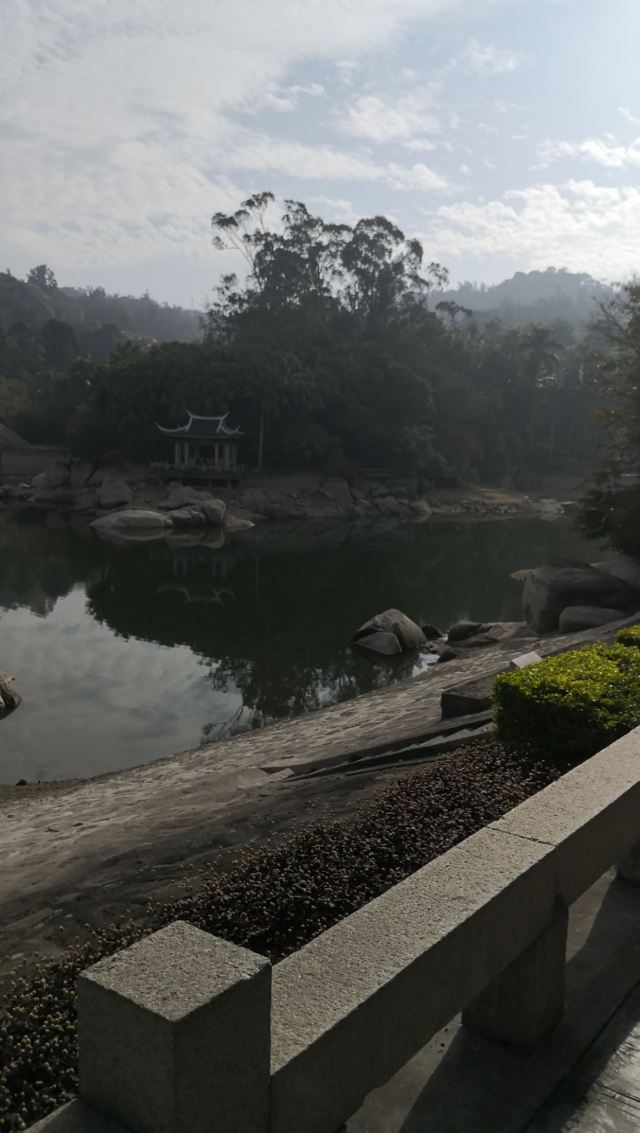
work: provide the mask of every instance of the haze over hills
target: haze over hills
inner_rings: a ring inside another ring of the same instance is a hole
[[[546,323],[561,319],[578,326],[587,324],[598,312],[598,305],[612,298],[615,292],[612,287],[596,280],[586,273],[574,273],[562,268],[549,267],[544,271],[517,272],[510,278],[492,286],[465,282],[439,296],[437,301],[452,302],[479,315],[482,323],[491,318],[498,318],[506,324],[518,326],[533,322]]]
[[[201,337],[201,312],[154,301],[148,294],[137,297],[109,294],[101,287],[74,288],[57,285],[54,277],[44,265],[32,270],[26,281],[17,279],[9,272],[0,273],[0,333],[6,333],[21,324],[33,334],[38,334],[51,318],[67,323],[74,332],[80,353],[99,359],[111,353],[118,343],[130,340],[145,342],[194,341]]]
[[[144,342],[191,341],[200,340],[202,311],[157,302],[147,294],[138,297],[109,294],[101,287],[75,288],[57,285],[51,273],[48,283],[41,264],[26,281],[17,279],[9,272],[0,273],[0,332],[5,334],[21,324],[37,335],[50,319],[62,320],[73,328],[80,353],[98,358],[106,356],[121,342],[129,340]],[[471,311],[482,323],[497,317],[506,324],[518,326],[533,322],[548,323],[562,318],[575,326],[586,325],[597,312],[599,303],[613,297],[613,289],[588,275],[551,267],[544,271],[516,272],[513,277],[495,285],[466,282],[432,296],[432,308],[440,302],[454,303]],[[39,282],[34,281],[34,272],[39,272]]]

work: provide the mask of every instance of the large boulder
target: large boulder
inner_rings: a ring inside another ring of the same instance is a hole
[[[591,564],[595,569],[614,576],[620,579],[639,590],[640,590],[640,561],[626,555],[621,555],[610,559]]]
[[[559,618],[559,629],[561,633],[574,633],[608,624],[625,618],[625,611],[613,608],[592,606],[569,606],[563,609]]]
[[[165,506],[172,510],[193,504],[199,504],[212,499],[212,493],[206,489],[199,489],[184,485],[178,482],[171,483],[168,499]]]
[[[448,642],[455,643],[464,641],[481,632],[484,627],[483,623],[479,623],[468,620],[462,620],[451,626],[448,632],[447,637]]]
[[[401,611],[393,608],[382,612],[363,624],[356,632],[354,636],[354,642],[365,648],[371,648],[369,641],[372,636],[378,634],[394,635],[399,645],[399,651],[415,649],[426,643],[426,638],[421,628]],[[376,651],[383,651],[378,648]]]
[[[133,499],[133,494],[131,489],[123,478],[114,476],[104,477],[98,489],[98,502],[102,508],[125,507],[131,504]]]
[[[336,502],[341,510],[348,512],[353,511],[354,503],[350,489],[346,480],[341,477],[327,477],[322,484],[322,492],[327,498]]]
[[[32,487],[38,489],[55,489],[69,486],[71,477],[70,468],[70,463],[65,461],[57,461],[44,471],[33,476],[31,483]]]
[[[201,506],[196,505],[192,505],[169,511],[167,516],[173,523],[177,527],[203,527],[207,526],[207,520]]]
[[[223,500],[211,498],[205,501],[202,501],[199,505],[208,526],[217,527],[221,527],[225,520],[226,505]]]
[[[114,512],[106,516],[101,517],[93,521],[91,526],[99,531],[103,531],[123,529],[128,530],[167,529],[172,528],[172,521],[167,515],[147,509],[136,509],[132,508]]]
[[[424,498],[419,498],[417,499],[408,501],[408,505],[412,512],[420,519],[424,520],[430,517],[432,513],[432,509],[428,503]]]
[[[560,615],[567,606],[592,606],[626,612],[640,608],[640,591],[623,580],[586,564],[575,563],[559,566],[545,565],[528,573],[524,583],[523,614],[528,624],[538,633],[548,633],[558,629]]]
[[[402,647],[395,633],[383,631],[376,631],[358,640],[357,644],[362,648],[384,656],[390,656],[399,654],[403,652]]]

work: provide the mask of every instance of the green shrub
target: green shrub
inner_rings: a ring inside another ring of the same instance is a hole
[[[640,625],[634,625],[622,629],[617,632],[615,639],[617,643],[627,646],[640,647]]]
[[[551,756],[586,757],[640,724],[640,652],[620,644],[610,645],[597,644],[582,649],[550,657],[517,672],[501,674],[496,681],[496,727],[501,739],[525,742]]]

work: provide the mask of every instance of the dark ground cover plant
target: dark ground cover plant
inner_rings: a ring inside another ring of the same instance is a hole
[[[23,1129],[74,1095],[77,1086],[76,987],[78,974],[89,965],[178,918],[278,961],[335,923],[557,778],[567,767],[533,755],[527,749],[487,740],[466,747],[442,763],[400,779],[348,824],[324,823],[285,837],[278,843],[244,851],[230,872],[210,874],[199,887],[169,905],[152,911],[146,925],[127,923],[93,934],[89,942],[70,946],[60,958],[40,965],[33,976],[14,976],[6,993],[0,1027],[0,1133]]]
[[[495,698],[495,717],[498,735],[505,741],[526,742],[551,756],[587,757],[640,724],[640,652],[623,644],[595,644],[584,648],[550,657],[517,672],[500,674],[496,679]]]
[[[640,624],[626,627],[618,631],[615,637],[615,641],[622,645],[640,648]]]

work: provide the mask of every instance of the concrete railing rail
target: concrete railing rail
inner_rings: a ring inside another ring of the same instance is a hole
[[[538,1043],[563,1015],[567,908],[612,865],[618,862],[622,876],[636,880],[640,826],[640,730],[636,730],[457,846],[271,968],[264,958],[179,922],[90,968],[79,980],[80,1099],[33,1127],[51,1133],[109,1133],[337,1133],[372,1089],[381,1086],[462,1009],[464,1024],[485,1035],[529,1048]]]

